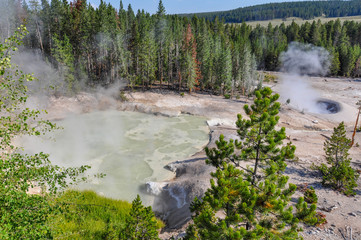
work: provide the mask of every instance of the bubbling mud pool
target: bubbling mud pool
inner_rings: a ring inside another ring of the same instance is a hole
[[[340,105],[338,102],[326,99],[321,99],[317,100],[316,104],[319,109],[320,113],[325,114],[334,114],[338,113],[341,109]]]
[[[77,115],[73,115],[56,123],[64,128],[55,132],[52,136],[55,140],[41,138],[27,137],[23,139],[22,143],[25,152],[32,154],[42,151],[50,154],[50,159],[53,163],[61,166],[72,167],[83,165],[90,165],[91,169],[87,172],[90,176],[97,173],[104,173],[107,177],[90,179],[87,183],[82,183],[76,187],[80,189],[90,189],[108,197],[132,201],[138,193],[145,204],[152,204],[153,197],[145,192],[145,183],[149,181],[155,182],[168,180],[174,177],[174,174],[163,167],[170,162],[184,159],[202,149],[209,142],[209,130],[205,118],[186,115],[182,115],[178,117],[165,117],[133,112],[103,111]]]

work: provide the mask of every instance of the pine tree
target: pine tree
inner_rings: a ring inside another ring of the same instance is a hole
[[[144,207],[138,194],[137,197],[133,200],[132,205],[131,212],[130,210],[129,217],[126,219],[126,223],[125,227],[121,233],[120,239],[129,240],[158,240],[157,223],[154,214],[152,211],[151,207]]]
[[[164,76],[164,67],[165,49],[165,44],[167,36],[166,37],[167,27],[167,23],[165,19],[165,15],[166,13],[165,8],[162,2],[162,0],[160,0],[158,5],[158,9],[156,15],[157,19],[156,20],[156,26],[155,33],[156,41],[158,49],[158,79],[160,82],[160,84],[162,84]]]
[[[343,121],[335,129],[330,139],[325,141],[324,145],[324,149],[326,156],[326,160],[329,165],[323,164],[317,167],[321,172],[323,176],[323,181],[321,182],[325,185],[329,185],[347,195],[354,195],[355,193],[354,188],[357,187],[357,180],[359,176],[354,169],[350,166],[351,158],[350,159],[348,151],[350,148],[350,144],[351,140],[346,137],[346,132],[345,127]]]
[[[78,91],[79,89],[78,83],[75,78],[74,58],[73,53],[73,48],[70,42],[68,37],[64,34],[64,40],[60,40],[57,36],[58,35],[54,35],[53,38],[54,44],[53,53],[52,53],[59,65],[58,66],[60,72],[64,77],[68,94],[73,94],[73,93]]]
[[[330,50],[332,58],[331,62],[330,71],[333,76],[337,76],[340,70],[340,64],[339,55],[338,51],[335,48],[331,47],[331,52]]]
[[[197,85],[200,78],[199,63],[197,59],[197,48],[196,41],[192,32],[191,24],[188,24],[184,37],[183,43],[182,60],[181,66],[182,65],[183,78],[186,79],[187,83],[187,88],[188,88],[190,92],[194,90],[195,86]]]
[[[205,88],[209,87],[209,83],[211,82],[211,67],[212,63],[211,50],[211,43],[212,41],[211,36],[209,32],[208,27],[204,18],[202,18],[199,33],[197,37],[197,54],[200,64],[201,77],[200,82],[201,88],[205,89]]]
[[[156,53],[155,49],[156,49],[154,37],[154,32],[150,30],[149,21],[143,16],[140,23],[140,33],[139,56],[139,68],[140,76],[142,84],[142,89],[144,90],[147,84],[147,87],[155,77],[156,59]]]
[[[256,76],[256,69],[255,58],[254,56],[247,45],[244,45],[242,49],[239,54],[240,54],[241,65],[240,68],[240,77],[237,85],[242,89],[242,93],[243,95],[247,95],[251,93],[252,92],[252,88],[255,84]]]
[[[194,222],[187,230],[187,239],[302,239],[298,235],[299,228],[297,224],[301,221],[313,224],[317,221],[315,214],[316,204],[308,207],[301,197],[295,213],[289,204],[292,196],[296,189],[294,184],[287,184],[289,178],[283,174],[286,167],[286,160],[294,157],[295,148],[292,144],[283,145],[283,141],[286,137],[284,127],[277,131],[275,127],[279,119],[277,115],[280,107],[277,94],[272,95],[272,90],[268,87],[255,92],[254,104],[250,107],[246,104],[244,109],[249,118],[248,120],[238,115],[237,128],[238,140],[225,141],[222,135],[217,143],[217,148],[210,149],[206,148],[208,158],[207,163],[217,167],[216,172],[211,174],[211,188],[207,190],[202,200],[195,199],[191,207]],[[242,166],[241,161],[253,161],[252,165],[246,167]]]

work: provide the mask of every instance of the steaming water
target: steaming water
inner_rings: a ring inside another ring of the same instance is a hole
[[[63,166],[78,166],[87,164],[92,167],[88,174],[93,174],[101,172],[107,174],[105,178],[92,180],[77,187],[84,189],[90,189],[109,197],[131,201],[140,193],[143,201],[150,205],[152,198],[144,192],[144,184],[148,181],[159,181],[168,180],[175,176],[170,172],[164,169],[165,165],[170,162],[184,159],[198,151],[208,142],[209,138],[208,134],[209,130],[206,125],[205,118],[185,115],[174,118],[170,118],[133,112],[105,111],[72,116],[57,123],[65,128],[54,134],[55,142],[44,139],[25,138],[23,146],[27,153],[36,153],[42,151],[50,154],[50,158],[53,163]]]

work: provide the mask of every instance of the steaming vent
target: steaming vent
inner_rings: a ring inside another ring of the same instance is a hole
[[[316,103],[317,106],[320,112],[320,113],[325,114],[334,114],[338,113],[341,109],[341,107],[339,103],[331,100],[325,99],[318,99]]]

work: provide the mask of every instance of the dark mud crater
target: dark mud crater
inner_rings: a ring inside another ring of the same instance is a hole
[[[316,101],[316,105],[319,111],[319,113],[324,114],[335,114],[341,111],[341,105],[337,102],[332,100],[326,99],[319,99]]]

